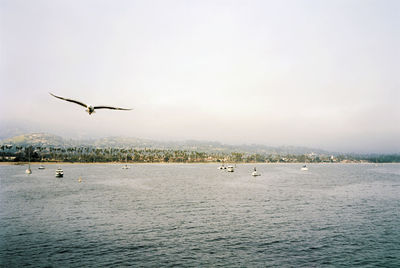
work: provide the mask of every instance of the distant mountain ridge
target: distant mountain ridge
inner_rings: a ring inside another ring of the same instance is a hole
[[[146,148],[151,149],[170,150],[182,150],[203,152],[207,153],[212,152],[229,153],[234,152],[266,154],[293,154],[297,155],[314,153],[328,155],[333,153],[318,149],[312,148],[292,146],[281,146],[277,147],[255,144],[245,145],[247,144],[235,145],[223,144],[219,142],[201,141],[192,140],[164,142],[147,139],[142,139],[131,137],[107,137],[95,139],[80,140],[72,139],[68,139],[58,136],[46,133],[29,133],[1,140],[0,144],[6,144],[22,146],[61,147],[75,147],[86,146],[100,148],[129,148],[142,149]]]

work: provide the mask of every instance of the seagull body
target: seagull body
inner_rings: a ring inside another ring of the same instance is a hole
[[[93,113],[95,113],[95,109],[104,109],[121,110],[133,110],[131,109],[121,108],[117,107],[107,106],[96,106],[88,105],[82,102],[76,100],[65,98],[58,96],[55,95],[51,93],[49,94],[51,95],[62,100],[64,100],[70,102],[75,103],[86,108],[86,110],[90,116]]]

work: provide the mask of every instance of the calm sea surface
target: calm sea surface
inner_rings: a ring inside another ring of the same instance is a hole
[[[47,165],[45,170],[40,170],[33,164],[31,176],[25,174],[26,166],[0,166],[0,267],[32,266],[37,267],[119,267],[123,266],[146,267],[255,267],[276,266],[309,267],[319,266],[347,267],[362,266],[400,267],[400,164],[373,165],[369,164],[331,164],[309,165],[309,171],[300,171],[301,164],[257,164],[257,170],[263,175],[255,178],[251,177],[253,165],[238,164],[233,174],[217,169],[218,164],[137,164],[126,170],[122,170],[122,165],[69,165],[61,165],[65,174],[64,178],[54,178],[56,165]]]

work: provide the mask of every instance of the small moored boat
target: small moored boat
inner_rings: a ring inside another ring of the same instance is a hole
[[[252,176],[256,177],[257,176],[261,176],[261,174],[257,172],[256,167],[254,167],[254,171],[252,172]]]
[[[309,168],[305,165],[303,165],[301,169],[303,171],[307,171],[308,169]]]
[[[31,174],[32,172],[30,167],[30,163],[29,165],[25,172],[27,174]]]
[[[129,166],[127,164],[127,154],[126,156],[125,165],[121,168],[124,169],[129,169]]]
[[[29,153],[29,158],[28,167],[25,171],[26,174],[31,174],[32,172],[30,164],[30,155]]]
[[[125,165],[121,168],[124,169],[129,169],[129,166],[127,165]]]
[[[59,167],[56,171],[55,176],[58,177],[63,177],[64,174],[62,169],[60,168]]]

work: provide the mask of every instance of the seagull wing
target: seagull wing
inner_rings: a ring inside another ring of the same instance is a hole
[[[92,108],[97,109],[105,109],[120,110],[131,110],[133,109],[121,108],[117,107],[105,106],[95,106]]]
[[[79,101],[65,98],[58,96],[55,95],[49,92],[50,94],[51,95],[62,100],[65,100],[66,101],[75,103],[84,107],[87,107],[87,105]]]

